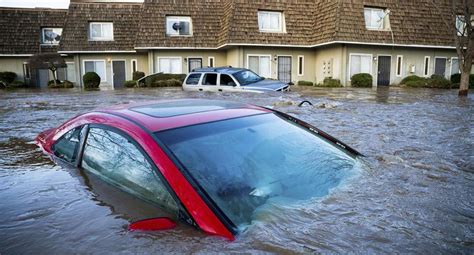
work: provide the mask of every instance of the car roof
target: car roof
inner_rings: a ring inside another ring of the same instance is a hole
[[[192,72],[214,72],[228,74],[233,74],[244,70],[248,70],[249,69],[241,68],[235,68],[231,66],[225,66],[221,67],[215,67],[197,68],[192,70]]]
[[[143,127],[150,131],[155,132],[192,125],[215,121],[267,113],[272,112],[269,109],[249,104],[235,102],[218,100],[196,99],[178,99],[176,100],[168,100],[144,102],[120,105],[102,109],[97,109],[95,112],[105,113],[119,116]]]

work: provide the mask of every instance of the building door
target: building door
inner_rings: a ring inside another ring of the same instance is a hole
[[[377,85],[387,86],[390,85],[390,80],[391,60],[391,56],[378,56],[378,66],[377,81]]]
[[[125,66],[125,61],[120,61],[114,60],[113,62],[112,60],[112,65],[113,71],[112,69],[113,83],[114,89],[123,88],[126,78],[125,73],[126,75]]]
[[[42,88],[47,88],[49,80],[49,69],[38,69],[38,72],[37,87]]]
[[[198,68],[202,68],[202,58],[189,58],[188,61],[188,72],[192,72],[193,70]]]
[[[435,70],[434,74],[437,75],[444,77],[446,76],[446,58],[435,58]]]
[[[278,59],[278,80],[280,80],[282,82],[287,83],[291,82],[291,71],[292,73],[291,66],[292,68],[291,61],[293,59],[289,56],[279,56]]]

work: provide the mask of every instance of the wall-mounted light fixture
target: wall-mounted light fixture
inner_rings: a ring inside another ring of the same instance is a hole
[[[185,57],[184,59],[183,57],[184,62],[187,62],[188,59]]]
[[[373,57],[373,61],[377,61],[377,57]]]
[[[107,59],[107,62],[111,63],[109,62],[111,62],[111,58],[109,56]]]

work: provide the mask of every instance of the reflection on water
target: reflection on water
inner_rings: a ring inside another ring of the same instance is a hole
[[[2,91],[0,97],[0,253],[84,253],[123,252],[127,253],[178,252],[249,252],[257,250],[280,253],[285,252],[345,253],[353,251],[360,253],[474,253],[474,167],[473,96],[459,100],[455,91],[420,89],[379,88],[375,89],[316,89],[269,95],[229,94],[203,94],[185,93],[178,89],[105,91],[101,92],[59,91]],[[129,222],[144,217],[152,217],[161,215],[156,209],[91,178],[85,178],[76,170],[55,166],[32,142],[36,134],[47,128],[55,126],[75,115],[101,106],[154,99],[184,97],[214,98],[255,103],[266,106],[276,105],[279,110],[292,114],[326,131],[367,155],[368,168],[357,177],[341,186],[323,198],[291,205],[267,204],[264,213],[256,215],[257,221],[233,242],[207,236],[191,227],[181,224],[174,230],[150,233],[128,232],[126,228]],[[295,103],[305,99],[313,102],[314,106],[297,107]]]

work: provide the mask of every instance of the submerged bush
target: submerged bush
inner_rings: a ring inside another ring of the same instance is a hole
[[[1,81],[8,85],[12,83],[17,77],[16,73],[6,71],[8,72],[0,72],[0,81]]]
[[[131,88],[136,87],[137,83],[137,81],[135,80],[127,80],[126,82],[125,80],[124,86],[128,88]]]
[[[450,89],[452,84],[451,81],[450,81],[444,77],[439,75],[432,75],[428,81],[428,86],[432,88],[437,88]]]
[[[150,87],[177,87],[182,86],[182,81],[175,79],[170,79],[166,80],[157,80],[152,83]]]
[[[321,87],[343,87],[339,79],[335,79],[327,77],[323,81],[323,83],[316,84],[316,86]]]
[[[56,80],[56,84],[55,85],[54,80],[50,80],[48,83],[48,88],[72,88],[74,87],[73,83],[67,80],[62,81],[58,80]]]
[[[452,88],[452,83],[448,80],[442,76],[437,75],[433,75],[429,78],[420,77],[415,75],[410,75],[412,76],[405,77],[399,84],[407,87],[422,88],[439,88],[448,89]]]
[[[183,82],[187,75],[185,74],[174,74],[162,73],[158,73],[156,74],[150,75],[144,79],[140,81],[139,86],[142,87],[170,87],[167,85],[177,86],[181,86]],[[174,81],[179,81],[179,85],[176,85],[178,84]],[[168,81],[170,80],[175,80],[173,81]]]
[[[97,73],[93,72],[88,72],[84,74],[83,77],[84,88],[88,89],[93,88],[98,88],[100,84],[101,80],[100,76]]]
[[[135,71],[134,73],[133,71],[132,78],[135,82],[136,81],[145,76],[145,73],[140,71]]]
[[[452,74],[450,78],[451,82],[455,84],[460,83],[461,75],[460,73],[455,73],[457,74]]]
[[[372,75],[371,75],[367,73],[358,73],[360,74],[356,74],[351,77],[351,85],[354,87],[372,87],[373,81]]]
[[[309,81],[301,80],[297,82],[297,85],[300,86],[313,86],[313,82]]]

